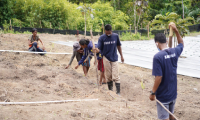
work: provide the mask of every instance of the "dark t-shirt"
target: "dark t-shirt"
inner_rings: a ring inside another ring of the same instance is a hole
[[[114,33],[113,32],[111,36],[107,36],[106,34],[101,35],[98,42],[98,48],[100,49],[102,56],[106,57],[109,61],[114,62],[118,61],[117,48],[117,46],[121,46],[121,42],[120,42],[118,34]]]
[[[159,52],[154,56],[153,61],[153,66],[152,75],[157,76],[162,76],[162,80],[156,92],[156,97],[159,101],[164,102],[169,102],[177,98],[177,65],[178,59],[181,54],[183,50],[183,44],[181,43],[175,48],[171,48],[163,50]]]

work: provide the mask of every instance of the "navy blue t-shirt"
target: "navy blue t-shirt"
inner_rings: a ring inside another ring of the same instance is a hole
[[[107,36],[106,34],[101,35],[98,42],[98,49],[100,49],[102,56],[106,57],[109,61],[114,62],[118,61],[117,48],[117,46],[121,46],[121,42],[120,42],[118,34],[114,33],[113,32],[111,36]]]
[[[159,101],[164,102],[169,102],[177,98],[177,65],[178,59],[181,54],[183,50],[183,44],[181,43],[175,48],[169,48],[161,51],[156,54],[153,59],[153,66],[152,75],[157,76],[162,76],[162,80],[156,92],[156,97]]]

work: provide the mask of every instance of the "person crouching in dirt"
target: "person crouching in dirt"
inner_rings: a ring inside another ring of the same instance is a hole
[[[33,28],[32,31],[32,35],[29,37],[28,42],[29,47],[29,51],[34,52],[46,52],[45,49],[44,45],[42,41],[37,34],[37,29]],[[40,41],[43,47],[42,49],[40,48],[39,47],[39,41]],[[44,54],[40,54],[40,55],[44,55],[45,53]]]
[[[109,24],[105,26],[105,34],[101,35],[98,41],[98,48],[101,52],[103,57],[104,66],[105,70],[105,74],[109,90],[113,90],[113,81],[115,82],[116,90],[117,90],[117,94],[120,95],[120,80],[118,66],[118,61],[117,48],[121,56],[121,62],[124,62],[124,60],[121,47],[121,42],[120,42],[118,34],[114,33],[112,33],[112,28]]]
[[[152,75],[155,76],[155,80],[154,85],[149,98],[151,101],[155,101],[155,97],[172,113],[174,113],[174,109],[176,101],[177,95],[177,65],[178,59],[181,54],[183,50],[184,43],[182,38],[179,33],[178,29],[174,23],[170,23],[168,27],[171,27],[175,33],[177,37],[178,43],[179,45],[175,48],[168,48],[167,45],[166,37],[163,33],[159,33],[155,35],[155,42],[157,47],[159,51],[154,57],[153,60],[153,66]],[[158,102],[157,104],[157,110],[158,118],[162,120],[175,120],[175,118],[168,113]],[[169,44],[171,43],[172,37],[169,37]]]
[[[78,64],[75,68],[75,69],[79,69],[77,68],[82,64],[85,76],[87,76],[87,74],[89,70],[90,66],[90,62],[92,58],[92,56],[91,56],[93,53],[91,51],[93,47],[93,45],[91,41],[87,39],[81,39],[79,42],[79,43],[82,49],[83,47],[84,51],[83,56],[81,59],[78,63]],[[87,56],[88,58],[86,61]]]
[[[105,70],[104,69],[103,58],[101,54],[101,52],[98,48],[98,46],[99,45],[95,44],[96,56],[97,56],[98,64],[98,69],[100,72],[100,79],[99,83],[100,85],[105,84],[106,84],[106,78],[104,72]]]
[[[69,67],[72,63],[75,56],[76,56],[77,61],[78,63],[81,59],[83,55],[83,50],[80,45],[79,42],[75,42],[73,45],[73,54],[68,65],[67,65],[65,69],[68,69]],[[83,69],[84,71],[84,68]]]

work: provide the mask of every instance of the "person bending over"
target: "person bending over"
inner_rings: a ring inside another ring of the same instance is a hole
[[[90,62],[92,58],[92,54],[93,54],[91,50],[92,50],[93,46],[92,42],[87,39],[81,39],[79,42],[79,43],[82,49],[83,47],[84,51],[83,56],[81,59],[78,63],[78,64],[75,68],[75,69],[79,69],[77,68],[82,64],[84,71],[85,76],[87,76],[87,74],[89,70],[90,66]],[[88,58],[86,61],[87,56]]]

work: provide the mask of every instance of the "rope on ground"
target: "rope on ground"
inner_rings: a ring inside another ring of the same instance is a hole
[[[156,100],[165,110],[177,120],[179,119],[169,111],[160,101],[156,99]]]
[[[33,52],[27,51],[23,51],[9,50],[0,50],[0,52],[12,52],[25,53],[29,53],[42,54],[65,54],[63,55],[69,54],[73,54],[71,53],[61,53],[47,52]]]
[[[62,103],[71,102],[75,102],[90,101],[98,101],[98,99],[79,99],[77,100],[67,100],[53,101],[45,101],[31,102],[0,102],[0,105],[14,105],[29,104],[40,104],[55,103]]]

